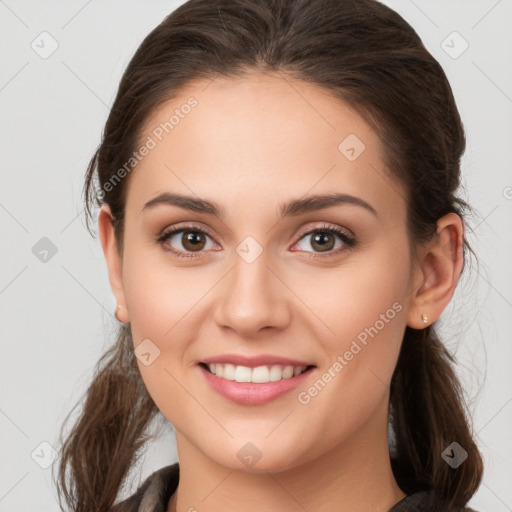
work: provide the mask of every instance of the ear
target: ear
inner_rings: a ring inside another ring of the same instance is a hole
[[[464,225],[460,216],[454,213],[449,213],[438,220],[436,233],[432,239],[418,251],[417,268],[414,273],[414,287],[411,294],[407,316],[407,326],[416,329],[423,329],[428,325],[436,321],[449,303],[454,293],[464,262]],[[422,320],[423,313],[427,315],[428,319],[426,324]]]
[[[122,276],[122,258],[119,253],[114,234],[113,218],[110,208],[107,204],[103,204],[100,210],[98,218],[98,227],[101,243],[107,266],[111,288],[116,300],[117,305],[121,306],[116,312],[117,319],[124,323],[129,323],[129,317],[126,305]]]

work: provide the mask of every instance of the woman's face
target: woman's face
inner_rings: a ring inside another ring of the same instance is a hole
[[[275,75],[255,74],[241,81],[218,77],[212,82],[197,82],[160,107],[146,123],[127,191],[122,271],[124,320],[130,322],[140,371],[149,392],[159,409],[175,428],[181,440],[216,463],[226,467],[259,471],[280,471],[350,446],[360,452],[386,440],[389,384],[398,356],[413,288],[403,191],[384,169],[380,140],[364,121],[347,106],[313,85]],[[228,378],[209,373],[202,363],[214,360]],[[289,377],[287,366],[312,367],[300,376]],[[163,194],[186,196],[179,205],[161,200]],[[339,201],[314,200],[314,196],[339,196]],[[170,228],[185,229],[157,241]],[[242,357],[234,368],[220,364],[238,362],[227,357]],[[279,380],[249,384],[238,380]],[[218,215],[204,205],[215,202]]]

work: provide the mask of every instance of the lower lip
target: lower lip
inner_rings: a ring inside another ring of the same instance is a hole
[[[264,383],[241,383],[229,380],[216,376],[200,365],[198,367],[205,377],[209,385],[220,394],[229,399],[239,404],[246,405],[257,405],[269,402],[291,391],[297,387],[306,380],[314,368],[311,368],[297,376],[272,382]]]

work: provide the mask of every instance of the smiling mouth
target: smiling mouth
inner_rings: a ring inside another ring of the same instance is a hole
[[[236,365],[228,363],[200,363],[198,364],[210,373],[226,380],[235,381],[241,383],[261,383],[278,382],[276,381],[291,379],[309,371],[316,366],[312,365],[295,366],[275,364],[258,366],[254,368],[240,365]]]

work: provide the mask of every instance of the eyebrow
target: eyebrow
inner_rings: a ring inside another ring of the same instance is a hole
[[[361,207],[371,212],[374,216],[379,217],[375,208],[361,198],[347,194],[333,193],[332,194],[308,196],[304,198],[294,199],[279,205],[280,217],[295,216],[316,211],[338,205],[349,204]],[[161,205],[169,205],[196,212],[215,216],[221,219],[225,219],[225,210],[213,201],[202,199],[196,197],[167,192],[162,193],[145,203],[142,211],[148,210]]]

